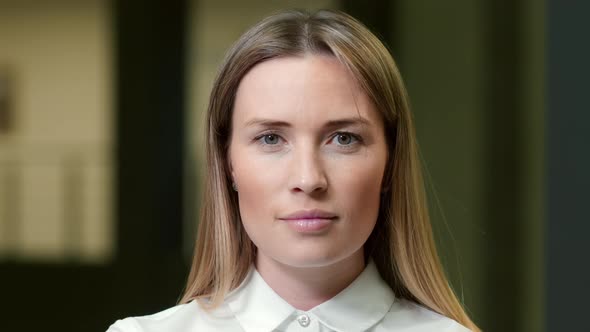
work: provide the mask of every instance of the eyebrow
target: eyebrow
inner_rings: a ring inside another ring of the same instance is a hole
[[[323,126],[326,128],[331,128],[348,126],[355,125],[371,125],[370,121],[362,117],[353,117],[349,118],[345,118],[334,120],[329,121]],[[290,123],[284,121],[269,119],[258,118],[254,118],[246,122],[245,126],[247,127],[259,125],[261,126],[276,127],[293,127]]]

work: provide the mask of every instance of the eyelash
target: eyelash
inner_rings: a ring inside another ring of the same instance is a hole
[[[345,131],[336,132],[331,136],[330,141],[341,135],[348,135],[355,141],[346,145],[336,145],[344,149],[348,149],[359,144],[363,143],[362,136],[349,132]],[[267,144],[263,142],[263,139],[268,136],[273,135],[278,137],[282,139],[278,133],[274,131],[270,131],[262,134],[254,138],[254,141],[258,144],[262,146],[273,146],[279,144]]]

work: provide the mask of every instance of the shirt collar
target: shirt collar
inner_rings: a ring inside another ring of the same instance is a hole
[[[272,289],[263,279],[253,266],[250,271],[245,279],[239,287],[229,295],[226,301],[239,322],[246,332],[272,331],[297,310],[289,304],[278,295]]]
[[[308,313],[318,318],[322,324],[336,331],[360,331],[365,330],[379,322],[387,313],[394,301],[394,293],[382,279],[374,263],[370,260],[364,271],[345,289],[331,299],[311,309]],[[242,285],[228,295],[227,303],[239,322],[246,332],[261,331],[271,331],[279,326],[283,322],[298,311],[284,300],[267,284],[253,266]]]
[[[389,311],[395,299],[393,292],[381,277],[372,259],[364,270],[348,287],[331,299],[321,304],[310,310],[325,325],[337,331],[364,331],[379,322]]]

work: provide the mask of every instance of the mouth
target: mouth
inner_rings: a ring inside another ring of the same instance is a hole
[[[279,219],[285,222],[290,228],[299,233],[319,233],[328,229],[338,217],[336,214],[321,210],[300,210],[280,218]]]
[[[338,218],[336,214],[327,211],[316,209],[312,210],[302,210],[291,213],[278,219],[285,220],[304,220],[311,219],[309,220],[318,219],[333,219]]]

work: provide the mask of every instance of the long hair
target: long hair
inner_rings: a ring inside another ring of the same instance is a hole
[[[238,287],[244,279],[255,259],[256,249],[246,233],[240,219],[237,195],[232,189],[227,157],[231,131],[231,123],[234,101],[239,84],[246,73],[257,64],[273,58],[311,54],[325,54],[333,56],[350,71],[380,113],[384,123],[389,154],[383,181],[384,193],[381,197],[378,219],[375,227],[364,246],[366,256],[373,259],[381,275],[397,296],[415,302],[452,319],[475,331],[479,330],[467,315],[447,281],[436,251],[428,211],[412,116],[409,109],[407,93],[394,60],[382,42],[363,25],[349,15],[337,11],[322,10],[312,14],[293,10],[271,15],[247,31],[228,52],[214,81],[206,118],[206,172],[204,197],[192,266],[181,304],[196,299],[204,306],[215,307],[221,303],[228,292]]]

